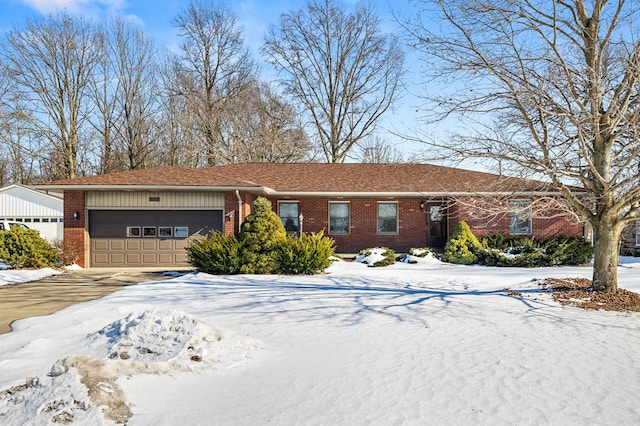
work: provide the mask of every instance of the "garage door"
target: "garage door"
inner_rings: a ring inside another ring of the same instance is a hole
[[[90,210],[89,215],[90,258],[92,267],[128,266],[133,267],[158,266],[187,266],[187,258],[185,247],[193,237],[208,235],[214,230],[221,231],[223,225],[222,210],[190,210],[186,211],[144,210],[124,210],[112,211]]]

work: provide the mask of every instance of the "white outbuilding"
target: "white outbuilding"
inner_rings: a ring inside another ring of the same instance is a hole
[[[14,184],[0,188],[0,221],[12,221],[24,223],[28,227],[39,231],[42,237],[50,241],[58,240],[62,240],[63,236],[63,201],[62,194],[58,193],[47,193],[29,188],[22,185]]]

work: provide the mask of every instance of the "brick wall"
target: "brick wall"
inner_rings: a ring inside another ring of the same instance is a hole
[[[77,262],[80,267],[88,267],[86,260],[87,242],[85,226],[86,220],[85,195],[85,191],[64,191],[64,242],[77,244],[83,248],[82,253]],[[79,218],[74,220],[74,212],[79,212]]]
[[[426,213],[419,208],[421,199],[360,199],[294,198],[280,199],[273,197],[268,197],[272,204],[273,210],[277,212],[278,201],[298,202],[300,211],[304,218],[302,226],[305,233],[324,231],[329,236],[335,240],[337,253],[355,253],[364,248],[379,246],[389,247],[399,252],[406,252],[412,247],[421,247],[427,245],[427,222]],[[449,236],[459,221],[465,220],[477,236],[492,233],[509,233],[509,215],[507,211],[488,220],[480,214],[475,213],[465,205],[453,204],[449,207],[448,230]],[[583,236],[583,225],[560,217],[555,218],[534,218],[532,224],[533,233],[536,238],[544,238],[556,235]],[[332,235],[328,233],[329,225],[329,201],[350,202],[350,233],[346,235]],[[397,202],[399,215],[398,231],[397,235],[378,235],[377,230],[377,202]],[[229,234],[237,231],[238,205],[235,193],[228,193],[226,211],[234,211],[234,225],[232,229],[225,224],[225,232]],[[255,197],[249,194],[240,193],[244,203],[243,218],[252,212],[250,206]]]

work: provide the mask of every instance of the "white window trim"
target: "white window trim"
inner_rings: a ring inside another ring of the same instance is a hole
[[[351,231],[351,201],[329,201],[328,216],[328,221],[329,235],[350,235]],[[348,207],[348,221],[347,232],[331,232],[331,204],[346,204]]]
[[[399,203],[396,201],[377,201],[376,218],[376,227],[377,235],[399,235]],[[380,204],[396,204],[396,227],[395,225],[396,230],[393,232],[380,232],[380,221],[379,208]]]

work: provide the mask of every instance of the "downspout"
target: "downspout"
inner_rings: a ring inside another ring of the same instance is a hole
[[[242,214],[242,209],[243,203],[239,193],[239,190],[235,190],[235,192],[238,202],[238,232],[240,232],[243,219]]]

